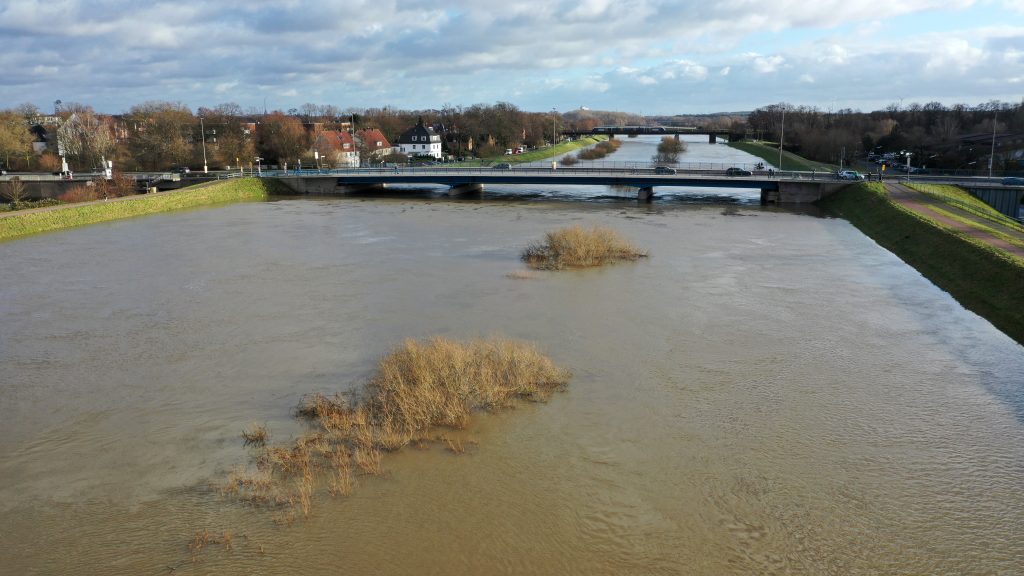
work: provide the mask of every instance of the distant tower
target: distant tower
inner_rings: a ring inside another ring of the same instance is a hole
[[[62,105],[62,101],[60,99],[56,99],[54,103],[54,114],[55,116],[59,114],[61,105]]]

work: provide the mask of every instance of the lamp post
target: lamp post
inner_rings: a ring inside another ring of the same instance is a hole
[[[201,126],[202,148],[203,152],[204,168],[204,174],[208,174],[207,158],[206,154],[205,141],[205,137],[204,120],[202,116],[200,116]]]
[[[257,173],[260,178],[262,174],[261,167],[261,162],[263,158],[259,157],[256,157],[255,159],[257,163]]]
[[[993,127],[988,168],[989,175],[988,173],[989,178],[992,178],[992,173],[994,157],[994,151],[996,132],[996,124],[997,120],[998,110],[996,110],[994,114],[993,123]]]
[[[556,146],[556,128],[557,110],[554,108],[552,108],[553,117],[552,118],[552,147]]]
[[[907,179],[909,183],[911,171],[911,157],[913,153],[908,151],[901,151],[902,154],[906,155],[906,165]]]
[[[978,163],[975,161],[971,161],[955,168],[954,173],[955,176],[959,169],[968,166],[976,165]]]
[[[782,117],[780,134],[779,151],[779,163],[778,167],[781,172],[783,167],[782,165],[783,151],[784,129],[785,112],[786,110],[785,105],[783,105],[782,110]]]

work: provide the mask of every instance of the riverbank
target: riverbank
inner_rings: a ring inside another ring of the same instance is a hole
[[[542,147],[519,155],[504,155],[481,159],[477,161],[456,163],[449,165],[454,167],[488,165],[498,162],[507,162],[511,164],[519,164],[539,161],[560,156],[578,149],[592,146],[609,139],[607,136],[595,135],[564,142],[552,147]]]
[[[836,166],[813,161],[783,150],[782,161],[782,166],[779,166],[779,152],[777,143],[773,145],[766,143],[750,141],[742,141],[738,142],[729,142],[728,146],[758,157],[780,170],[807,171],[836,171]]]
[[[902,205],[892,199],[881,183],[859,183],[847,187],[819,202],[820,206],[832,215],[846,219],[881,246],[892,252],[958,301],[966,308],[981,316],[1019,343],[1024,344],[1024,261],[971,235],[944,225],[936,220]]]
[[[0,241],[42,232],[46,232],[96,223],[205,205],[266,199],[270,194],[287,193],[279,182],[273,179],[240,178],[206,183],[175,191],[124,197],[116,199],[75,204],[67,204],[37,209],[0,214]]]

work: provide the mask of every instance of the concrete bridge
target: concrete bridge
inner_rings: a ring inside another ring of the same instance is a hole
[[[285,174],[281,173],[265,173],[279,179],[296,193],[311,194],[334,194],[381,189],[390,184],[421,185],[425,184],[449,186],[455,194],[480,193],[486,184],[543,185],[571,186],[576,185],[592,185],[636,188],[638,200],[650,201],[656,187],[710,187],[760,190],[762,203],[790,204],[809,203],[832,193],[846,183],[828,179],[811,180],[809,175],[794,173],[761,173],[750,176],[728,176],[721,170],[697,170],[679,171],[675,174],[658,173],[656,169],[522,168],[501,169],[485,168],[407,168],[366,169],[327,173],[305,172]]]

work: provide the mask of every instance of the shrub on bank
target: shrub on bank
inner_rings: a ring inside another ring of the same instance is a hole
[[[637,249],[613,230],[603,227],[595,227],[586,229],[579,225],[569,227],[547,233],[543,242],[531,244],[523,251],[521,258],[531,267],[537,269],[557,269],[598,266],[621,260],[635,260],[648,254]]]
[[[605,141],[600,142],[591,148],[583,150],[577,153],[580,160],[595,160],[600,159],[616,151],[622,145],[622,141],[617,139],[610,139]]]

